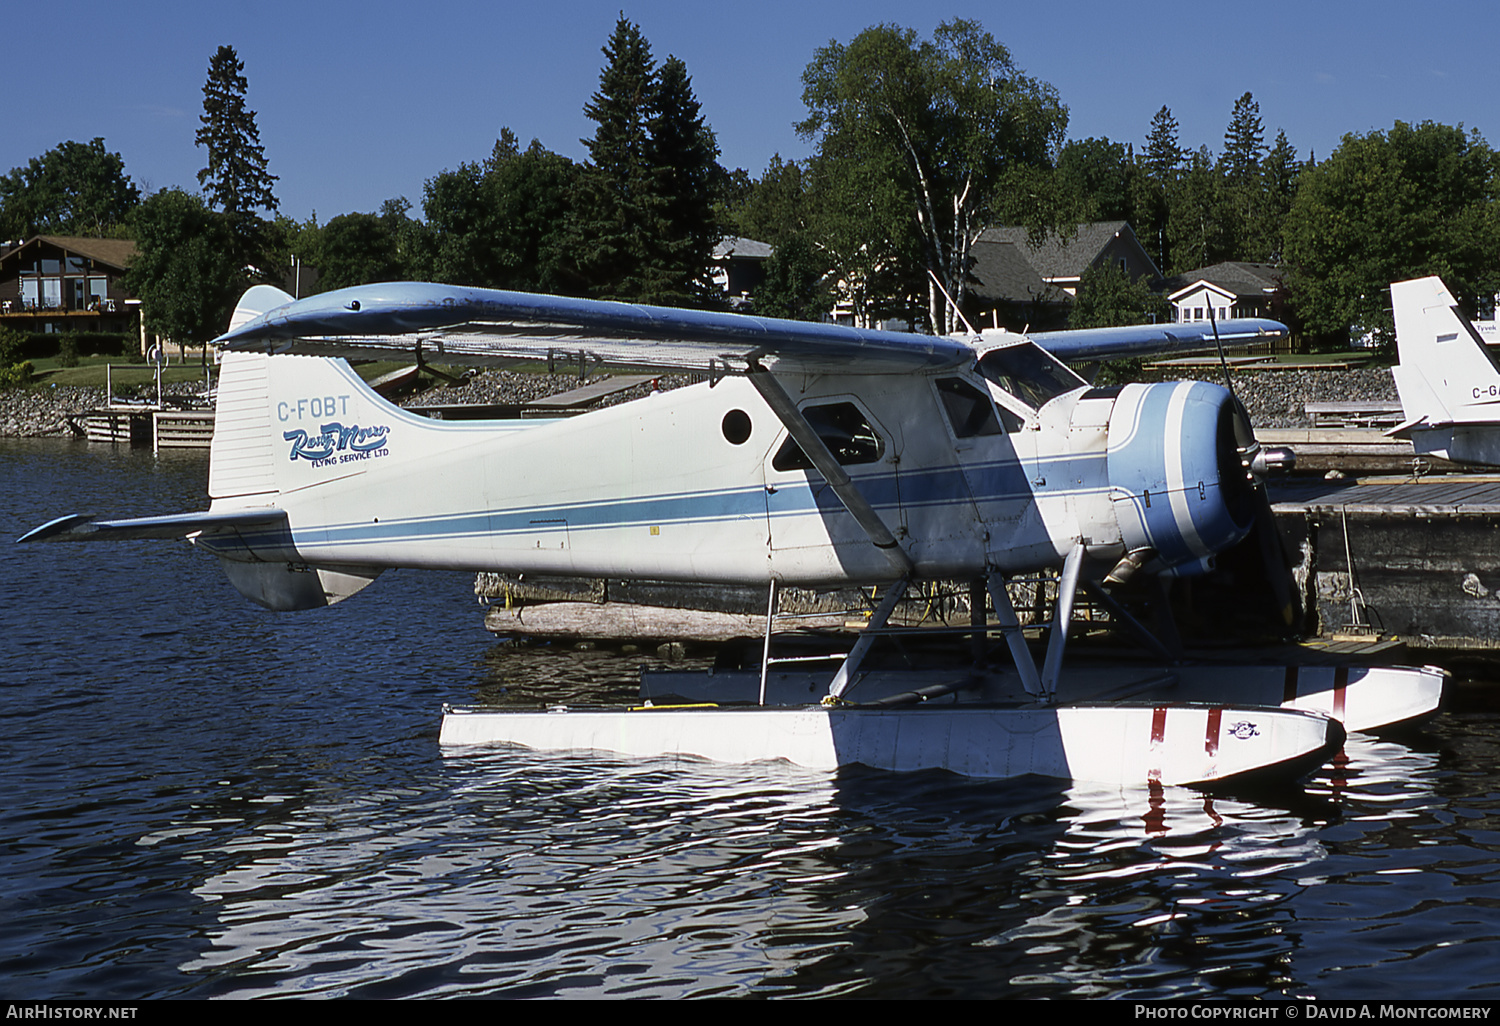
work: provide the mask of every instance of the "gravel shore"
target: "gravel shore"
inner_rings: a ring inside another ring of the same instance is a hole
[[[1234,386],[1258,428],[1310,427],[1302,406],[1308,401],[1394,401],[1397,397],[1388,368],[1355,370],[1233,371]],[[104,389],[46,385],[0,391],[0,437],[71,436],[68,418],[104,404]],[[463,385],[432,388],[403,398],[400,405],[409,406],[462,403],[515,404],[528,402],[577,387],[577,377],[568,374],[546,375],[493,370],[470,377]],[[606,399],[607,406],[647,395],[651,384],[644,383]],[[660,388],[675,388],[695,380],[689,375],[662,375]],[[202,387],[196,384],[173,386],[168,392],[193,393]],[[1205,371],[1196,375],[1205,380],[1221,381],[1219,374]]]

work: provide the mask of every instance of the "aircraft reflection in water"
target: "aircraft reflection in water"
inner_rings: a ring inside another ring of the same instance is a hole
[[[1441,670],[1357,668],[1304,693],[1315,672],[1291,670],[1226,690],[1221,674],[1178,671],[1122,674],[1082,688],[1063,674],[1063,656],[1079,585],[1165,655],[1167,649],[1111,596],[1131,578],[1198,574],[1254,532],[1290,623],[1294,599],[1266,499],[1254,476],[1262,457],[1236,400],[1221,386],[1185,381],[1093,389],[1058,360],[1128,355],[1284,330],[1272,321],[1139,326],[1023,337],[1000,331],[937,337],[444,286],[398,283],[353,288],[297,301],[263,285],[245,294],[224,345],[207,512],[118,520],[63,516],[22,539],[182,537],[219,556],[229,579],[246,597],[276,610],[308,609],[347,598],[389,566],[755,585],[768,591],[768,628],[756,695],[706,696],[720,707],[638,711],[449,709],[443,743],[509,742],[542,749],[602,749],[636,755],[685,754],[738,763],[780,758],[811,767],[943,768],[983,778],[1034,774],[1111,783],[1208,783],[1259,773],[1296,777],[1339,750],[1345,708],[1376,707],[1378,723],[1429,716],[1442,694]],[[411,356],[419,362],[484,363],[562,353],[602,361],[703,371],[709,382],[566,420],[448,423],[424,419],[384,402],[338,357]],[[930,579],[970,580],[988,594],[1013,667],[912,688],[866,683],[863,662],[911,582]],[[821,701],[774,704],[769,623],[781,586],[882,586],[869,627],[821,681]],[[1005,587],[1008,577],[1052,567],[1062,580],[1044,659],[1035,662]]]
[[[193,891],[218,917],[207,949],[182,970],[237,980],[234,996],[377,994],[383,985],[435,995],[677,996],[962,993],[974,996],[1168,996],[1280,993],[1314,959],[1298,909],[1312,887],[1393,845],[1402,813],[1414,824],[1430,823],[1432,761],[1397,746],[1356,737],[1340,799],[1285,807],[1175,788],[1107,788],[1039,780],[962,781],[945,774],[890,775],[854,769],[837,774],[777,764],[751,767],[469,747],[444,760],[445,787],[385,794],[281,796],[272,804],[244,803],[258,817],[257,842],[211,843],[226,809],[203,810],[213,823],[173,822],[164,836],[203,831],[203,878]],[[1372,833],[1362,852],[1329,851],[1335,833],[1351,845],[1354,833],[1333,827],[1343,817]],[[348,958],[350,937],[361,937],[358,959]]]

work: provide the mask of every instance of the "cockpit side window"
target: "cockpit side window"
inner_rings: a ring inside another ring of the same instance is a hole
[[[1085,381],[1055,358],[1031,342],[992,350],[981,358],[978,365],[980,373],[987,379],[1033,408],[1038,409],[1051,399],[1085,385]]]
[[[994,406],[989,397],[962,379],[954,377],[937,379],[935,383],[942,405],[955,437],[959,439],[993,435],[1002,433],[1000,424],[996,417]]]
[[[878,462],[884,453],[884,442],[857,406],[848,402],[807,406],[801,412],[841,466]],[[793,438],[788,437],[772,459],[774,470],[783,471],[812,469],[813,464]]]

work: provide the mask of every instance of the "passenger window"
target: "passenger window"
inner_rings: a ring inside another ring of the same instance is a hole
[[[960,378],[942,378],[935,382],[943,407],[956,438],[965,438],[1001,434],[1001,428],[995,414],[994,406],[989,397]]]
[[[877,462],[883,455],[884,443],[856,405],[846,402],[806,407],[801,412],[841,466]],[[773,458],[772,465],[776,471],[785,471],[811,469],[813,464],[793,438],[788,437]]]

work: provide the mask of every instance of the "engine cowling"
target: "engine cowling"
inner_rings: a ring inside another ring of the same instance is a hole
[[[1242,461],[1236,437],[1237,404],[1226,388],[1205,382],[1129,384],[1120,389],[1109,420],[1107,461],[1111,501],[1125,548],[1147,571],[1189,574],[1210,569],[1213,556],[1245,538],[1254,523],[1257,498],[1252,480]]]

